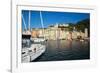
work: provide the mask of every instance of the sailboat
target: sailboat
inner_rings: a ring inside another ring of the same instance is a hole
[[[22,55],[21,57],[22,63],[32,62],[33,61],[45,52],[46,48],[46,46],[40,43],[31,43],[32,40],[31,37],[30,22],[30,20],[31,13],[29,10],[29,18],[28,22],[29,22],[28,24],[29,26],[28,30],[27,30],[25,21],[23,16],[22,14],[22,19],[24,23],[25,29],[25,31],[23,31],[22,36],[22,51],[21,49]],[[40,17],[42,26],[43,28],[43,21],[41,17],[42,17],[42,14],[40,10]],[[43,42],[42,40],[41,42]],[[38,38],[37,39],[38,41]]]

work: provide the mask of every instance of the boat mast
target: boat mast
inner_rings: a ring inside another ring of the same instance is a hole
[[[23,14],[21,16],[24,24],[25,30],[26,31],[27,31],[26,24],[24,19]]]
[[[30,27],[30,22],[31,18],[30,20],[31,16],[31,11],[29,11],[29,15],[28,24],[28,30],[30,31],[31,30]]]
[[[42,12],[40,10],[40,18],[43,30],[43,34],[44,32],[44,25],[43,21]],[[44,37],[45,39],[45,34]]]

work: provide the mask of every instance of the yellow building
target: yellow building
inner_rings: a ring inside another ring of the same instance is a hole
[[[64,40],[67,39],[77,39],[80,35],[83,39],[84,38],[87,36],[87,32],[85,29],[86,34],[82,32],[74,31],[71,32],[71,31],[66,30],[68,26],[69,25],[64,26],[66,25],[57,25],[43,29],[41,28],[36,29],[32,29],[32,35],[33,39],[35,37],[44,37],[46,39],[51,40],[64,39]]]

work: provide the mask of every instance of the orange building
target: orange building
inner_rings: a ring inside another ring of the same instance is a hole
[[[35,38],[39,36],[39,32],[37,30],[33,30],[31,33],[32,38]]]

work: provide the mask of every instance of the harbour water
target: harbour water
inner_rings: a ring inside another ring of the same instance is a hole
[[[46,41],[46,45],[45,43],[46,46],[46,50],[43,54],[33,61],[32,62],[47,61],[54,61],[69,60],[77,60],[90,59],[90,42],[87,40],[83,41],[77,40],[71,40],[73,41],[67,40],[50,40]]]

